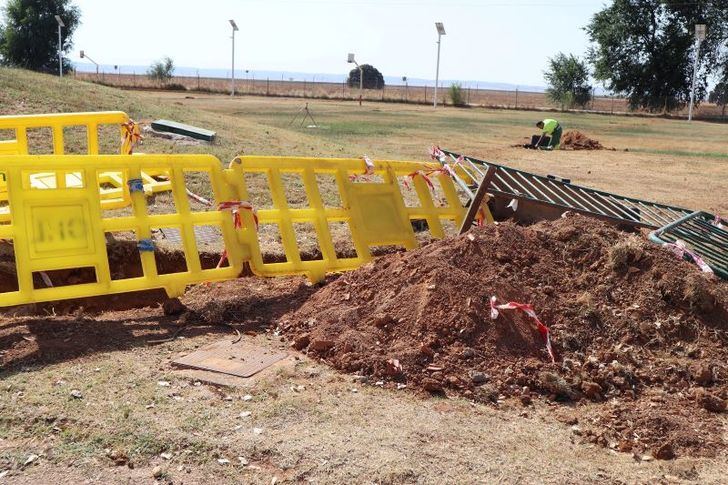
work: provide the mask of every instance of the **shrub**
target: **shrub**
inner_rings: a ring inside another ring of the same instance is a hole
[[[466,105],[464,94],[464,92],[460,83],[452,83],[449,89],[449,96],[452,103],[455,106],[461,107]]]

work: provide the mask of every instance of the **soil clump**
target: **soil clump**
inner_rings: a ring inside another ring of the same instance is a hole
[[[607,149],[597,140],[589,137],[577,130],[566,131],[561,140],[561,149],[570,150],[602,150]]]

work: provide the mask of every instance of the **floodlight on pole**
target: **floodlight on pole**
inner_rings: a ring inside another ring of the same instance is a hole
[[[80,53],[80,58],[83,59],[87,59],[93,63],[96,67],[96,73],[98,79],[99,69],[99,64],[97,63],[86,54],[84,50],[81,50]]]
[[[695,27],[696,52],[694,61],[689,108],[688,121],[691,122],[692,120],[695,96],[695,86],[699,61],[700,49],[702,41],[705,40],[706,34],[706,24],[696,24]]]
[[[434,100],[433,105],[435,109],[437,106],[437,93],[439,81],[440,52],[441,41],[441,37],[446,34],[443,23],[441,22],[436,22],[435,24],[438,35],[437,48],[436,76],[435,88],[434,91]]]
[[[64,22],[59,15],[54,15],[58,25],[58,46],[59,68],[59,77],[63,77],[63,66],[62,61],[63,61],[62,38],[62,30],[65,26]]]
[[[363,83],[363,75],[364,77],[363,68],[356,62],[354,53],[349,53],[348,55],[347,62],[355,64],[359,70],[360,77],[359,88],[359,104],[361,107],[362,103]]]
[[[235,92],[235,32],[240,31],[236,23],[233,19],[230,19],[229,22],[232,28],[232,56],[231,79],[231,96],[234,96]]]

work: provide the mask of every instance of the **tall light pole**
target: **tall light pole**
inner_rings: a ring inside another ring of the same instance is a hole
[[[695,93],[695,86],[697,73],[699,62],[699,58],[701,43],[706,37],[706,24],[696,24],[695,27],[696,51],[693,69],[692,83],[691,90],[688,120],[690,122],[692,121]]]
[[[62,41],[62,30],[65,26],[64,22],[59,15],[55,15],[55,18],[58,24],[58,46],[59,68],[59,77],[63,77],[63,66],[62,62],[63,58]]]
[[[435,25],[438,33],[437,50],[436,78],[434,93],[434,101],[433,105],[435,109],[437,106],[437,95],[439,80],[440,53],[441,39],[442,35],[445,35],[446,33],[442,22],[436,22]]]
[[[231,96],[234,96],[235,92],[235,33],[239,30],[236,22],[232,19],[230,19],[229,22],[232,28],[232,56],[231,79]]]
[[[80,53],[80,58],[83,59],[87,59],[93,63],[96,67],[96,72],[97,78],[98,80],[99,71],[99,67],[98,63],[97,63],[86,54],[84,50],[81,50]]]
[[[359,70],[360,75],[359,92],[359,104],[361,107],[362,103],[363,83],[363,68],[359,65],[355,59],[355,53],[349,53],[347,63],[354,63]]]

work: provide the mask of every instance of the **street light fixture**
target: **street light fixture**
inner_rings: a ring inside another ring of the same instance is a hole
[[[355,59],[355,54],[353,53],[349,53],[347,62],[350,63],[354,63],[357,67],[359,70],[360,75],[359,92],[359,104],[361,107],[362,103],[363,83],[363,70],[361,66],[359,65]]]
[[[80,58],[83,59],[87,59],[93,63],[96,67],[96,72],[97,78],[98,80],[99,70],[99,64],[97,63],[86,54],[84,50],[81,50],[80,53]]]
[[[690,122],[692,121],[695,93],[695,86],[699,60],[700,49],[702,41],[705,40],[706,34],[706,24],[696,24],[695,29],[696,51],[694,63],[691,90],[688,120]]]
[[[63,58],[62,43],[62,34],[61,29],[65,27],[65,25],[63,21],[59,15],[55,15],[55,18],[58,24],[58,46],[59,68],[59,77],[63,77],[63,66],[62,62]]]
[[[236,23],[233,19],[230,19],[229,22],[232,28],[232,57],[231,80],[231,96],[234,96],[235,92],[235,32],[240,31]]]
[[[437,106],[437,93],[439,81],[440,52],[441,41],[441,37],[446,34],[443,23],[441,22],[436,22],[435,24],[438,35],[437,47],[436,79],[434,93],[434,101],[433,105],[435,109]]]

